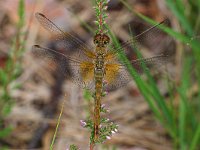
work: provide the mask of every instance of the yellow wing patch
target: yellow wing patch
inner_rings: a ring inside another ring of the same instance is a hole
[[[112,51],[108,52],[105,56],[106,61],[107,60],[111,60],[116,59],[116,55],[115,52]]]
[[[93,52],[88,50],[84,50],[84,53],[90,58],[94,59],[96,56]]]
[[[105,67],[105,73],[106,71],[105,75],[105,79],[108,83],[109,84],[115,81],[116,78],[119,73],[120,66],[117,64],[106,64]]]
[[[80,65],[80,70],[81,76],[83,80],[83,81],[94,80],[94,64],[90,62],[82,62]]]

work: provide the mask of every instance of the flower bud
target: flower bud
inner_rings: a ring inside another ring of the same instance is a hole
[[[85,121],[81,120],[80,119],[80,123],[82,127],[85,127],[87,124]]]

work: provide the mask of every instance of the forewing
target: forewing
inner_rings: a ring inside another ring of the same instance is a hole
[[[35,15],[37,19],[42,26],[49,31],[54,34],[59,42],[59,46],[62,48],[68,49],[69,50],[73,50],[77,55],[75,56],[83,58],[84,56],[84,59],[90,58],[94,58],[95,56],[93,52],[92,53],[92,49],[87,47],[86,44],[79,39],[73,35],[69,33],[63,31],[55,24],[49,19],[44,15],[40,13],[36,13]]]
[[[163,41],[159,41],[163,39],[159,37],[163,36],[161,35],[165,33],[158,28],[162,25],[168,25],[168,20],[165,20],[149,28],[141,33],[137,35],[132,37],[132,38],[127,41],[122,43],[121,46],[122,47],[116,47],[115,45],[111,45],[109,48],[109,52],[107,53],[113,53],[115,54],[119,52],[119,51],[123,51],[127,54],[131,52],[132,50],[137,51],[138,46],[143,45],[141,44],[145,41],[143,40],[148,40],[155,45],[155,42],[157,42],[156,47],[158,48],[162,45],[158,45]]]
[[[34,45],[32,48],[32,52],[35,57],[41,59],[45,62],[49,63],[50,70],[52,66],[57,66],[60,71],[67,79],[70,79],[75,83],[83,88],[89,88],[87,89],[93,88],[93,82],[91,81],[95,80],[92,78],[94,76],[93,74],[94,70],[92,61],[85,62],[81,62],[78,60],[74,58],[72,58],[60,52],[47,48],[42,47],[38,45]],[[87,80],[90,78],[91,76],[91,79],[92,80]]]

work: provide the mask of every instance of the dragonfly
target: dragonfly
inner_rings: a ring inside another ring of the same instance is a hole
[[[94,46],[87,45],[77,37],[71,33],[65,32],[62,30],[42,13],[36,13],[35,17],[44,28],[56,36],[56,37],[61,43],[64,48],[75,52],[76,53],[69,56],[62,51],[55,50],[37,45],[33,45],[32,51],[35,56],[39,58],[44,59],[49,62],[57,65],[65,76],[69,78],[70,77],[72,81],[83,88],[87,88],[94,92],[94,115],[93,113],[94,121],[94,138],[97,142],[99,136],[100,122],[100,114],[102,94],[104,90],[104,81],[108,82],[106,87],[112,89],[121,87],[127,84],[132,78],[128,71],[125,63],[118,60],[117,53],[125,47],[131,44],[137,44],[136,41],[139,41],[144,35],[148,35],[152,32],[154,32],[158,30],[157,26],[164,23],[162,22],[153,26],[135,37],[135,40],[130,40],[124,43],[121,48],[117,48],[112,45],[110,39],[108,35],[103,33],[96,34],[93,39]],[[144,58],[133,60],[130,63],[138,69],[138,73],[141,73],[142,71],[141,63],[145,63],[147,65],[154,65],[159,64],[165,62],[167,55],[158,55],[150,58]],[[71,71],[68,71],[67,66],[70,66]],[[71,46],[72,44],[76,45],[76,49]]]

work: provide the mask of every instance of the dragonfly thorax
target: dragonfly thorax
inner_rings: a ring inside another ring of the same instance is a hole
[[[98,69],[102,69],[104,66],[104,54],[99,54],[96,56],[95,67]]]

